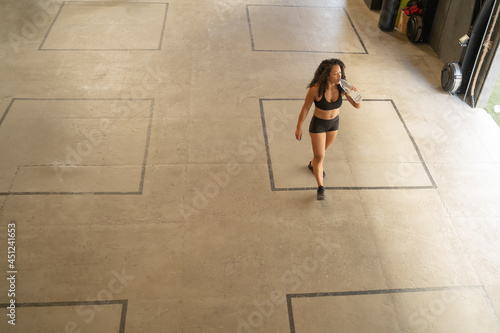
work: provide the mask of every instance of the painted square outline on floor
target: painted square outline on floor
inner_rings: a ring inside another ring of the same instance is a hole
[[[444,286],[438,287],[416,288],[387,289],[375,290],[346,291],[336,292],[299,293],[293,294],[286,294],[286,299],[290,330],[290,333],[296,333],[294,316],[292,302],[293,298],[306,298],[327,297],[350,296],[354,297],[357,296],[378,295],[389,294],[415,293],[445,291],[472,290],[477,290],[482,293],[486,302],[490,307],[492,314],[495,318],[500,329],[500,324],[491,304],[491,301],[486,291],[482,285],[471,285],[469,286]]]
[[[15,303],[16,308],[39,307],[51,307],[74,306],[83,306],[98,305],[102,306],[109,305],[121,305],[121,314],[120,318],[119,331],[116,333],[124,333],[127,313],[128,303],[128,299],[122,300],[114,300],[92,301],[83,301],[61,302],[55,302],[33,303]],[[6,309],[11,303],[6,303],[4,304],[0,304],[0,307]]]
[[[44,191],[36,192],[0,192],[0,196],[13,195],[86,195],[90,194],[95,195],[142,195],[143,188],[146,170],[146,165],[148,156],[152,124],[155,98],[129,98],[131,99],[123,98],[13,98],[0,119],[0,132],[2,129],[2,125],[10,110],[16,101],[125,101],[123,102],[132,101],[150,101],[149,109],[148,122],[143,156],[139,186],[138,191],[126,192],[117,192],[109,191],[111,192],[99,191],[90,192],[85,191],[77,192],[62,192],[52,191],[42,192]]]
[[[165,2],[110,2],[102,1],[104,2],[84,1],[63,1],[56,14],[39,47],[37,51],[129,51],[136,50],[140,51],[153,50],[161,50],[163,40],[166,26],[167,15],[168,11],[169,3]],[[43,48],[46,41],[63,8],[67,3],[71,4],[84,3],[99,5],[104,4],[108,4],[141,5],[156,4],[161,5],[165,5],[165,9],[159,43],[157,48],[149,48],[145,49],[137,48],[130,48],[108,49],[104,48],[100,49],[73,49],[57,48],[47,49]]]
[[[429,171],[420,151],[416,143],[393,100],[391,99],[364,99],[364,101],[375,101],[390,102],[394,109],[414,149],[431,184],[432,185],[412,186],[347,186],[329,187],[325,186],[325,189],[334,190],[368,190],[391,189],[431,189],[437,187],[435,182]],[[260,98],[259,101],[264,140],[266,152],[269,176],[271,188],[272,191],[286,191],[309,190],[314,190],[318,187],[292,187],[286,188],[281,187],[279,188],[275,186],[274,174],[268,136],[264,106],[264,101],[303,101],[303,99],[291,98]]]
[[[247,21],[249,28],[251,47],[252,45],[252,51],[259,52],[291,52],[314,53],[321,53],[344,54],[368,54],[368,51],[357,30],[354,24],[345,7],[318,6],[304,6],[282,5],[269,5],[251,4],[247,4],[246,7]],[[271,7],[306,8],[331,9],[342,9],[344,12],[354,32],[364,51],[365,52],[341,52],[318,50],[274,50],[256,49],[254,35],[252,26],[250,14],[249,7]]]

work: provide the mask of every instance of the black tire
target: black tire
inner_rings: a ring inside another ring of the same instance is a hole
[[[410,18],[407,25],[407,35],[409,40],[413,42],[420,42],[422,39],[424,25],[423,21],[423,17],[419,15],[414,15],[410,17]]]
[[[460,87],[462,83],[462,73],[460,65],[457,63],[447,63],[443,68],[441,74],[441,83],[443,90],[452,94],[456,93]]]

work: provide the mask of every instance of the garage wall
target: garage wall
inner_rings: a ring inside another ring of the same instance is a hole
[[[465,34],[467,34],[472,23],[472,19],[475,1],[467,0],[440,0],[437,9],[429,40],[429,44],[436,53],[441,61],[445,64],[449,62],[459,62],[463,49],[458,42],[459,38]]]

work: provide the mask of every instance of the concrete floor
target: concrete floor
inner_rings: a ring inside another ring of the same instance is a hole
[[[369,10],[362,0],[232,1],[107,2],[42,0],[36,1],[0,0],[0,248],[2,272],[12,280],[0,279],[0,332],[367,332],[500,333],[500,172],[500,129],[483,109],[474,109],[440,89],[441,64],[428,45],[414,45],[400,32],[384,33],[377,28],[379,12]],[[306,168],[312,154],[307,134],[299,144],[294,137],[295,125],[309,81],[321,60],[339,56],[346,64],[347,79],[358,87],[366,100],[360,110],[343,103],[339,135],[325,158],[327,201],[317,202],[314,177]],[[15,312],[6,307],[15,299]],[[8,263],[8,251],[16,257]]]

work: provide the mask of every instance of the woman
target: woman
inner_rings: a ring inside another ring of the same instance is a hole
[[[345,65],[340,59],[326,59],[320,64],[315,73],[314,77],[308,87],[308,91],[298,119],[297,127],[295,133],[296,139],[300,141],[302,137],[302,126],[313,103],[315,104],[314,114],[310,122],[309,131],[311,139],[313,152],[313,158],[308,167],[314,174],[318,185],[317,194],[317,200],[325,200],[325,192],[322,179],[326,176],[323,170],[323,164],[326,149],[333,143],[336,137],[339,126],[339,111],[342,104],[342,97],[346,96],[347,100],[356,108],[361,108],[361,101],[357,104],[340,86],[340,78],[345,79]],[[355,92],[359,90],[354,87]]]

